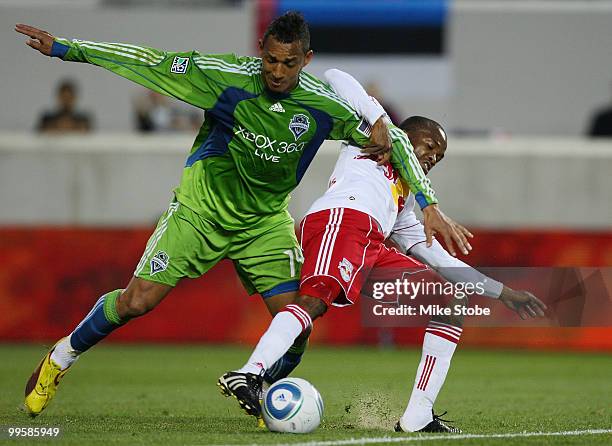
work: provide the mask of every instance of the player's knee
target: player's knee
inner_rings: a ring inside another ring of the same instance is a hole
[[[327,310],[327,305],[322,299],[314,297],[308,296],[299,296],[296,300],[297,305],[298,305],[308,313],[313,321],[317,318],[323,315]]]

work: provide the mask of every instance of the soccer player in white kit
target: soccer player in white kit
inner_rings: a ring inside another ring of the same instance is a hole
[[[545,305],[529,292],[514,290],[482,274],[448,253],[435,239],[427,247],[425,229],[414,213],[415,198],[403,184],[389,163],[381,164],[363,153],[359,147],[344,143],[325,194],[314,202],[301,223],[300,236],[304,257],[300,287],[300,298],[277,314],[246,364],[238,372],[263,378],[264,372],[282,356],[298,336],[309,333],[313,319],[324,314],[328,307],[351,305],[359,297],[362,286],[372,271],[381,268],[409,270],[429,266],[450,282],[481,283],[484,287],[484,295],[501,300],[523,318],[544,316]],[[458,316],[435,316],[428,324],[424,338],[422,355],[407,408],[395,427],[395,431],[461,432],[433,414],[433,405],[447,374],[451,359],[462,332],[462,318]],[[446,135],[439,123],[423,117],[411,117],[390,132],[406,132],[425,174],[443,158],[446,147]],[[338,70],[327,70],[326,77],[336,93],[348,100],[355,109],[372,124],[386,113],[378,103],[367,96],[360,84],[349,75]],[[391,239],[399,249],[386,247],[384,240]],[[258,396],[254,392],[252,404],[258,405]]]

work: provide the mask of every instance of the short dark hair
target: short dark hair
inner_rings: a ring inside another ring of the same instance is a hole
[[[296,11],[288,11],[270,23],[263,36],[263,41],[264,43],[269,36],[273,36],[277,40],[282,43],[291,43],[300,40],[303,51],[306,53],[310,50],[310,34],[308,25],[301,13]]]
[[[403,130],[407,133],[424,130],[430,129],[431,130],[437,130],[439,129],[444,131],[443,127],[437,122],[431,119],[425,117],[419,116],[411,116],[403,121],[398,127]]]

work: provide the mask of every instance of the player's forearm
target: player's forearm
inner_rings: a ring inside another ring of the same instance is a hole
[[[393,166],[408,185],[416,200],[422,210],[429,205],[438,203],[433,189],[431,188],[429,179],[426,176],[420,165],[407,136],[403,131],[396,127],[391,127],[389,129],[393,142],[393,146],[391,160]]]
[[[502,291],[505,288],[503,284],[483,274],[464,262],[452,256],[444,249],[440,243],[434,240],[432,246],[427,248],[424,243],[420,243],[410,248],[409,253],[438,272],[446,280],[453,283],[472,283],[476,290],[483,290],[483,295],[492,298],[499,298]]]
[[[109,65],[113,64],[124,65],[132,65],[136,67],[144,67],[157,65],[163,61],[167,55],[165,51],[129,44],[87,41],[75,39],[71,40],[62,38],[55,38],[52,49],[52,56],[58,57],[66,61],[84,62],[102,66],[109,69]]]
[[[325,72],[324,76],[327,81],[336,93],[336,94],[344,99],[356,110],[358,114],[366,119],[371,126],[382,116],[387,114],[380,104],[369,96],[358,81],[349,74],[337,69],[330,69]]]
[[[55,38],[52,48],[52,56],[61,58],[61,60],[88,63],[102,67],[118,75],[159,93],[176,98],[202,108],[206,108],[204,102],[205,94],[196,95],[188,77],[187,68],[191,68],[191,52],[183,53],[170,53],[160,50],[127,44],[96,42]],[[175,67],[177,59],[183,62],[185,70],[179,72]]]

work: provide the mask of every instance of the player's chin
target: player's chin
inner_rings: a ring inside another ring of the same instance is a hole
[[[285,93],[287,89],[285,83],[283,82],[277,83],[273,81],[268,80],[267,83],[267,88],[271,91],[277,93]]]

